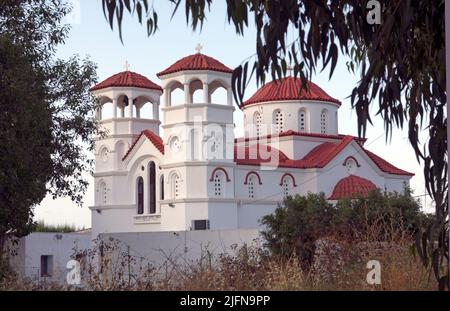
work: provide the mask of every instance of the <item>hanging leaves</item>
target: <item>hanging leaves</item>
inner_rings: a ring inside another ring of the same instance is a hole
[[[233,94],[238,105],[242,105],[246,87],[254,73],[258,85],[265,83],[267,73],[274,80],[285,77],[288,63],[294,68],[294,76],[302,79],[303,88],[307,88],[307,82],[316,71],[329,68],[331,79],[340,56],[345,57],[348,70],[362,77],[349,96],[358,117],[357,125],[359,136],[365,136],[368,124],[372,123],[369,108],[373,105],[378,105],[376,115],[383,117],[387,140],[391,136],[393,127],[402,128],[407,123],[409,140],[418,160],[423,162],[426,187],[435,204],[438,224],[432,228],[442,236],[442,243],[435,243],[433,234],[426,236],[427,245],[420,243],[416,246],[432,253],[437,249],[434,256],[448,256],[448,233],[447,205],[448,199],[447,163],[446,108],[444,17],[444,0],[379,0],[381,7],[381,24],[368,23],[368,0],[288,0],[278,1],[256,0],[227,0],[227,19],[235,28],[237,34],[242,35],[251,17],[256,28],[255,54],[233,70],[232,79]],[[120,39],[123,4],[130,14],[139,5],[138,20],[146,15],[149,36],[158,28],[156,14],[147,14],[151,9],[144,0],[102,0],[105,16],[113,29],[114,15],[119,26]],[[195,30],[202,27],[206,17],[206,9],[210,10],[212,0],[184,0],[186,22]],[[419,134],[425,128],[429,137],[424,150],[420,148]],[[181,0],[168,0],[174,4],[173,16],[180,6]],[[294,41],[288,41],[292,33]],[[423,125],[425,119],[428,123]]]

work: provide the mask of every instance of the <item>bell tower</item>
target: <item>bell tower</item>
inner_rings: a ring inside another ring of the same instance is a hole
[[[230,201],[234,201],[234,130],[233,115],[234,109],[232,99],[231,80],[232,70],[213,58],[200,53],[201,46],[197,46],[197,53],[181,59],[157,75],[161,80],[161,85],[164,91],[163,98],[166,106],[162,109],[164,116],[163,133],[163,140],[165,145],[164,168],[166,173],[167,197],[166,201],[170,207],[161,209],[169,215],[161,219],[171,219],[170,223],[162,224],[169,230],[186,230],[195,229],[199,226],[207,227],[213,229],[237,227],[236,209]],[[182,90],[183,98],[177,100],[172,97],[173,92],[178,89]],[[213,94],[221,88],[225,90],[225,94],[213,101]],[[203,95],[194,98],[195,91],[200,91]],[[218,215],[226,216],[220,219],[210,218]],[[212,211],[221,208],[223,212]]]
[[[99,104],[95,113],[101,127],[105,132],[105,136],[97,138],[95,149],[95,206],[100,206],[116,204],[123,199],[119,197],[114,197],[115,193],[121,193],[114,188],[121,187],[118,182],[124,168],[122,160],[135,138],[144,130],[148,129],[158,135],[160,123],[159,116],[159,106],[162,90],[159,86],[140,74],[130,71],[127,61],[123,71],[112,76],[93,87],[91,91],[97,99]]]

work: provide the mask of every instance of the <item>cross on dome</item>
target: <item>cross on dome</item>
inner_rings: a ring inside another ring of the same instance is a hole
[[[289,65],[287,67],[287,76],[292,76],[293,66]]]
[[[203,47],[201,43],[198,43],[195,49],[196,50],[198,54],[200,54]]]
[[[129,65],[128,61],[126,61],[123,67],[124,71],[129,71],[130,63]]]

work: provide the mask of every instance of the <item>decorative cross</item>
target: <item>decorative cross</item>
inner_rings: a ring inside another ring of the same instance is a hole
[[[293,67],[290,65],[288,65],[287,68],[287,76],[292,76]]]
[[[124,71],[129,71],[130,63],[129,65],[128,61],[126,61],[123,68],[124,68]]]
[[[195,49],[196,50],[199,55],[203,47],[200,43],[198,43]]]

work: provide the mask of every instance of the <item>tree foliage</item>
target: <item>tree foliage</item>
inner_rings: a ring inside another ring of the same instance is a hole
[[[82,59],[75,55],[68,60],[56,59],[55,54],[56,47],[66,39],[68,34],[68,26],[63,24],[63,19],[68,13],[70,8],[61,1],[29,0],[5,0],[0,3],[0,140],[2,146],[0,153],[0,256],[7,236],[22,236],[28,234],[33,228],[33,207],[40,202],[49,193],[54,196],[68,196],[74,201],[81,204],[82,196],[88,185],[82,174],[91,169],[92,161],[87,156],[84,148],[93,149],[93,136],[97,134],[97,122],[93,115],[95,103],[89,89],[96,80],[96,66],[88,59]]]
[[[409,140],[419,162],[423,160],[426,189],[435,202],[437,221],[427,232],[420,233],[423,242],[417,245],[425,256],[429,255],[440,260],[448,260],[448,203],[446,114],[445,110],[446,100],[444,17],[444,0],[286,0],[280,1],[250,0],[226,0],[228,22],[234,26],[237,34],[242,36],[252,18],[256,29],[256,49],[254,57],[245,60],[233,72],[232,80],[234,96],[238,104],[242,103],[246,87],[254,74],[258,84],[264,83],[268,74],[274,79],[284,77],[289,63],[293,65],[294,75],[301,78],[303,82],[302,90],[307,87],[306,81],[318,70],[328,69],[332,77],[339,57],[346,60],[349,71],[360,75],[360,80],[349,95],[358,117],[358,131],[360,136],[365,136],[367,124],[373,122],[368,107],[378,104],[376,115],[383,117],[387,139],[392,133],[392,128],[408,126]],[[112,29],[116,21],[121,38],[122,17],[124,13],[137,14],[140,23],[147,23],[148,35],[153,34],[157,28],[157,14],[155,8],[149,5],[147,0],[102,0],[105,15]],[[186,0],[183,5],[187,23],[195,30],[202,27],[213,2],[212,0]],[[367,18],[377,13],[376,3],[380,4],[380,24],[369,23]],[[182,0],[168,0],[174,4],[173,15],[180,8]],[[438,277],[441,283],[449,280],[448,271]],[[426,130],[427,141],[420,141],[421,130]],[[295,37],[294,41],[288,41],[288,36],[292,31]]]
[[[420,205],[411,195],[410,190],[406,189],[404,193],[382,193],[378,190],[370,192],[367,198],[361,198],[340,200],[334,205],[328,202],[323,193],[317,194],[310,193],[305,196],[298,195],[286,198],[273,214],[264,216],[260,222],[266,227],[262,233],[266,241],[266,246],[275,254],[289,257],[295,252],[305,266],[311,266],[315,249],[315,242],[320,239],[332,237],[336,239],[351,241],[355,243],[359,242],[392,241],[400,234],[408,234],[413,235],[428,224],[432,218],[420,212]]]

